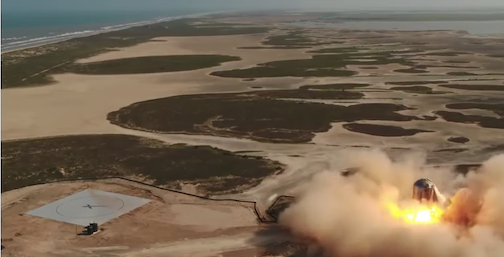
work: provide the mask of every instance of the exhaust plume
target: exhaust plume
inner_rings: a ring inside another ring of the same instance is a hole
[[[478,171],[465,176],[440,168],[424,168],[423,156],[410,156],[393,161],[380,150],[350,152],[347,159],[349,166],[359,168],[359,172],[349,177],[340,176],[340,171],[325,171],[318,174],[308,183],[299,188],[296,194],[296,201],[279,216],[279,223],[291,230],[293,234],[315,242],[322,248],[327,256],[350,257],[374,257],[378,256],[397,257],[493,257],[504,256],[504,183],[504,154],[496,156],[486,161]],[[430,178],[443,194],[451,201],[451,205],[444,210],[447,221],[436,222],[431,224],[407,223],[391,214],[388,203],[411,207],[419,204],[411,199],[413,183],[420,178]]]

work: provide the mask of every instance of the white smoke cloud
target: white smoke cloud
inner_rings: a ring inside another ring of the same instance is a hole
[[[290,229],[295,235],[316,241],[329,256],[348,257],[426,257],[495,257],[504,256],[504,176],[504,154],[492,158],[485,162],[479,172],[471,173],[463,177],[447,170],[430,168],[422,169],[424,162],[421,156],[411,156],[393,161],[385,154],[377,150],[350,152],[346,159],[348,164],[361,169],[356,175],[349,177],[340,176],[340,171],[325,171],[315,176],[312,180],[297,191],[297,201],[282,213],[278,222]],[[452,204],[446,215],[454,221],[469,219],[470,227],[462,227],[446,222],[431,224],[408,224],[392,216],[384,203],[391,202],[402,204],[411,203],[412,185],[418,178],[430,178],[445,196],[452,197],[461,186],[467,186],[466,190],[459,191],[452,199]]]

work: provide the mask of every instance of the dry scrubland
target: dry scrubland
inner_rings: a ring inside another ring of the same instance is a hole
[[[444,31],[368,31],[331,28],[304,28],[284,21],[317,19],[316,14],[286,15],[249,14],[245,16],[217,15],[206,18],[185,19],[134,28],[3,54],[2,171],[2,209],[6,250],[19,254],[85,255],[93,252],[106,256],[163,256],[170,253],[180,256],[220,255],[224,256],[287,255],[307,248],[294,243],[285,243],[283,231],[271,227],[260,231],[250,207],[234,203],[217,204],[115,181],[56,183],[45,186],[25,187],[34,184],[84,177],[122,176],[188,192],[214,196],[231,193],[236,198],[258,201],[263,208],[269,206],[272,196],[289,192],[312,175],[331,166],[346,149],[380,147],[392,154],[417,150],[425,152],[427,161],[433,163],[468,164],[481,162],[496,153],[504,151],[504,61],[501,57],[504,39],[475,37],[463,32]],[[25,211],[87,187],[148,197],[156,201],[108,224],[100,234],[87,238],[74,237],[75,227],[23,215]],[[51,231],[51,242],[39,239]],[[34,226],[20,228],[19,223]],[[85,250],[89,247],[112,247]]]

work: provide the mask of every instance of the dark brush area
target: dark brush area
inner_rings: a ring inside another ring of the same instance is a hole
[[[408,68],[406,69],[398,69],[394,70],[394,72],[403,73],[412,73],[416,74],[423,73],[428,73],[430,72],[422,69],[414,68]]]
[[[299,48],[299,47],[303,48],[308,47],[321,45],[325,44],[316,41],[309,37],[304,35],[304,30],[294,30],[290,31],[283,35],[276,35],[267,37],[266,40],[262,41],[262,45],[268,46],[281,47],[288,47],[286,48],[294,47]]]
[[[431,88],[427,86],[401,86],[397,87],[392,87],[389,89],[394,90],[402,91],[407,93],[424,94],[444,94],[449,93],[451,92],[437,91],[436,91]]]
[[[387,137],[393,137],[412,136],[424,132],[434,132],[432,131],[423,130],[417,129],[406,129],[401,127],[384,125],[370,124],[348,123],[350,124],[344,124],[343,127],[348,130],[354,132],[361,133],[369,135]]]
[[[360,48],[358,47],[338,47],[334,48],[324,48],[316,50],[308,51],[308,53],[332,53],[330,54],[339,53],[353,53],[359,51]]]
[[[451,51],[447,51],[445,52],[437,52],[425,53],[422,55],[429,56],[436,56],[449,57],[453,57],[465,54],[469,54],[466,52],[461,52]]]
[[[401,105],[379,103],[344,106],[300,101],[295,99],[357,99],[362,97],[362,93],[350,91],[330,91],[298,90],[281,90],[255,91],[240,93],[186,95],[157,99],[133,104],[110,113],[107,118],[112,123],[127,128],[160,133],[180,133],[245,138],[263,142],[305,143],[310,141],[316,133],[328,131],[332,122],[353,122],[361,120],[381,120],[404,121],[417,120],[417,117],[403,115],[395,112],[411,108]]]
[[[324,91],[331,90],[337,90],[341,91],[350,89],[354,89],[371,86],[369,85],[371,84],[361,83],[335,83],[331,84],[310,85],[301,86],[299,89],[308,90],[326,90]]]
[[[451,137],[447,139],[447,141],[455,143],[458,143],[462,144],[466,143],[470,141],[468,138],[459,136],[460,137]]]
[[[479,127],[499,129],[504,129],[504,118],[498,118],[485,116],[473,115],[467,115],[459,112],[441,111],[435,111],[434,114],[441,116],[445,120],[451,122],[474,124],[481,126]]]
[[[149,41],[157,37],[182,36],[206,36],[266,33],[270,28],[262,27],[221,25],[217,26],[208,26],[194,25],[193,22],[204,22],[209,20],[192,18],[176,20],[141,26],[79,38],[70,39],[66,41],[32,48],[10,52],[2,54],[2,88],[6,88],[26,86],[45,85],[52,82],[50,75],[72,64],[77,60],[85,58],[108,51],[113,51],[114,48],[126,47]]]
[[[315,55],[310,59],[304,59],[276,61],[260,64],[256,67],[245,69],[238,69],[223,71],[218,71],[211,73],[211,75],[223,77],[242,78],[277,77],[328,77],[349,76],[356,75],[357,72],[345,69],[347,65],[380,65],[396,63],[406,65],[413,64],[409,61],[400,57],[394,56],[392,52],[377,52],[373,53],[349,53],[337,54]],[[370,56],[365,58],[375,59],[372,61],[358,61],[363,56]]]
[[[483,103],[454,103],[450,104],[447,104],[445,108],[462,110],[467,109],[476,109],[487,110],[493,112],[498,115],[504,118],[504,103],[497,104]]]
[[[434,81],[406,81],[388,82],[384,83],[387,85],[397,85],[401,86],[414,85],[419,85],[434,84],[438,84],[449,83],[446,81],[438,81],[432,80]]]
[[[273,46],[269,47],[265,46],[249,46],[247,47],[237,47],[237,49],[255,50],[273,49],[302,49],[311,48],[308,46]]]
[[[96,62],[89,63],[68,65],[61,70],[64,72],[69,72],[81,74],[101,75],[124,74],[160,73],[165,72],[186,71],[207,68],[220,65],[221,63],[242,60],[238,57],[221,55],[175,55],[171,56],[150,56],[130,58],[118,59]]]
[[[447,75],[458,76],[472,76],[479,75],[474,73],[468,72],[447,72]]]
[[[467,90],[486,91],[504,91],[504,85],[494,85],[476,84],[443,84],[438,86],[448,88],[454,89]]]
[[[283,167],[279,163],[259,157],[250,157],[206,146],[169,145],[157,140],[127,135],[80,135],[2,142],[2,192],[36,184],[68,179],[75,179],[89,177],[104,177],[113,176],[132,177],[163,186],[178,188],[180,182],[196,184],[201,193],[218,194],[237,192],[250,188],[258,184],[265,177],[282,171]]]

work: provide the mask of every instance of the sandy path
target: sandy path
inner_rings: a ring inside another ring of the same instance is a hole
[[[247,249],[255,248],[262,245],[287,241],[291,238],[283,234],[274,233],[267,235],[263,235],[259,237],[253,233],[244,233],[239,235],[229,236],[225,236],[210,238],[192,240],[180,241],[168,244],[159,245],[152,248],[136,251],[132,251],[120,256],[127,257],[144,257],[167,256],[189,256],[193,257],[206,256],[210,256],[225,252]]]
[[[12,204],[17,202],[30,195],[42,189],[48,185],[43,184],[45,185],[37,185],[18,189],[9,191],[1,194],[1,207],[2,209],[7,207]]]
[[[220,229],[226,229],[236,227],[254,227],[258,224],[253,210],[246,208],[247,207],[239,208],[232,206],[227,208],[224,206],[218,206],[218,208],[211,205],[198,205],[174,204],[170,208],[170,216],[172,216],[170,223],[182,226],[195,226],[197,231],[214,231]]]

